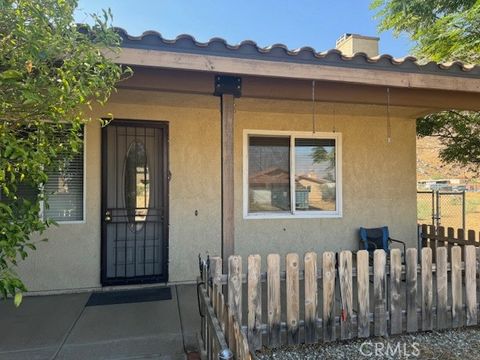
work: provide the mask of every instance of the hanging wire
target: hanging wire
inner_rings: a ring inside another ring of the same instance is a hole
[[[336,133],[336,112],[335,103],[333,103],[333,133]]]
[[[387,142],[390,143],[391,143],[391,128],[390,109],[390,89],[388,86],[386,90],[387,92]]]
[[[312,132],[314,135],[316,131],[316,127],[315,108],[315,80],[312,80]]]

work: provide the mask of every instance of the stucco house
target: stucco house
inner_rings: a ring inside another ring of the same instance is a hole
[[[388,55],[378,55],[378,38],[347,34],[337,41],[337,48],[320,54],[309,47],[291,51],[281,44],[262,49],[249,40],[233,46],[218,38],[202,44],[186,34],[170,41],[153,32],[147,32],[136,38],[119,29],[123,41],[122,52],[110,55],[119,63],[129,65],[134,71],[133,77],[119,84],[118,91],[105,106],[94,109],[92,116],[102,117],[112,113],[116,119],[103,129],[97,121],[90,122],[84,129],[84,154],[74,162],[75,170],[66,177],[61,174],[52,177],[52,213],[59,224],[46,234],[50,241],[39,246],[20,267],[19,272],[31,292],[74,291],[129,284],[193,282],[198,272],[197,254],[259,254],[350,249],[358,249],[358,227],[388,225],[393,236],[416,247],[416,146],[415,121],[418,116],[446,109],[480,110],[480,68],[460,64],[420,64],[413,58],[395,59]]]

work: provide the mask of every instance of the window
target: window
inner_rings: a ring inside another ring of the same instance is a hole
[[[245,157],[244,170],[244,214],[246,218],[313,217],[341,217],[341,135],[337,133],[320,133],[316,134],[295,132],[294,133],[258,131],[245,131],[244,144]]]
[[[82,148],[73,158],[60,162],[57,169],[48,172],[48,180],[44,187],[44,191],[48,199],[48,208],[43,208],[44,217],[60,222],[73,221],[84,221],[84,152]]]
[[[59,222],[80,222],[84,221],[84,146],[83,146],[73,158],[63,160],[58,163],[58,168],[47,172],[48,176],[48,180],[43,186],[43,190],[48,199],[48,207],[41,203],[42,211],[42,216]],[[27,199],[33,199],[39,191],[27,186],[23,186],[19,188],[20,196]],[[84,138],[84,130],[82,127],[82,135]]]

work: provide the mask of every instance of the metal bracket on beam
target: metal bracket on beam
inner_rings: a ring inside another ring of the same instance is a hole
[[[224,94],[228,94],[232,95],[237,98],[241,97],[242,85],[242,81],[241,77],[227,76],[219,75],[215,75],[215,83],[214,96],[221,96]]]

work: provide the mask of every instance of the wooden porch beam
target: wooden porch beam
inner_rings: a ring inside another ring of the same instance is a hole
[[[224,267],[228,266],[228,257],[234,254],[234,100],[233,94],[221,94],[221,145],[222,149],[221,160],[222,214],[222,258]]]
[[[151,91],[162,91],[204,95],[211,95],[215,74],[197,71],[170,70],[156,68],[134,67],[134,76],[123,82],[119,83],[118,88],[125,89]],[[427,108],[432,109],[432,112],[448,109],[473,110],[480,110],[480,103],[478,99],[478,93],[457,91],[399,88],[391,88],[391,106]],[[311,101],[311,81],[304,80],[243,76],[242,81],[242,98]],[[356,85],[327,81],[316,81],[316,87],[317,101],[358,104],[381,105],[386,104],[386,88],[381,86],[363,85]]]

